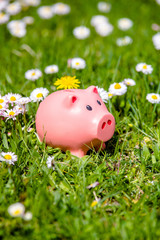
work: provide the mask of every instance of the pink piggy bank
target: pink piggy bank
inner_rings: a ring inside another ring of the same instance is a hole
[[[86,89],[74,89],[62,90],[52,93],[41,102],[36,115],[36,128],[40,141],[44,141],[48,146],[54,147],[58,147],[64,151],[69,150],[74,156],[82,157],[86,154],[88,150],[93,148],[98,149],[102,147],[104,150],[105,146],[104,142],[108,140],[113,136],[115,128],[115,120],[112,114],[108,112],[106,107],[99,95],[96,86],[91,86]]]

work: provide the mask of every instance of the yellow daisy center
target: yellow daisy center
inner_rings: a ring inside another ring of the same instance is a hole
[[[75,63],[77,66],[81,64],[78,62]]]
[[[1,104],[0,107],[1,110],[3,108]]]
[[[10,10],[14,10],[15,9],[15,5],[13,4],[12,3],[9,7]]]
[[[152,95],[151,97],[152,99],[157,100],[158,98],[156,95]]]
[[[82,28],[81,30],[80,28],[80,34],[84,34],[85,32],[86,31]]]
[[[20,31],[20,28],[18,28],[20,27],[16,28],[15,32],[17,35]]]
[[[60,10],[64,9],[64,5],[62,4],[59,5],[59,10]]]
[[[112,97],[114,95],[112,93],[108,93],[108,97]]]
[[[116,89],[121,89],[121,85],[118,83],[116,83],[114,87]]]
[[[14,215],[19,215],[21,213],[20,209],[18,209],[14,211]]]
[[[15,115],[15,112],[11,111],[9,114],[9,116],[11,116]]]
[[[59,89],[71,89],[75,88],[75,89],[79,87],[80,80],[79,82],[78,78],[77,80],[75,76],[73,77],[69,76],[65,76],[59,79],[57,79],[57,81],[53,84],[59,87],[56,88]]]
[[[39,93],[35,96],[38,98],[44,97],[43,96],[43,94],[41,93]]]
[[[5,101],[2,99],[0,99],[0,103],[3,103]]]
[[[7,154],[3,157],[7,160],[11,160],[12,158],[12,156],[8,154]]]
[[[143,69],[147,69],[147,65],[145,63],[143,66]]]
[[[51,9],[48,7],[47,7],[44,9],[45,13],[50,13]]]
[[[6,15],[4,13],[0,13],[0,18],[2,18]]]
[[[125,83],[128,85],[130,85],[130,82]]]
[[[13,95],[11,98],[10,96],[10,101],[15,101],[16,99]]]
[[[37,74],[34,72],[30,75],[35,76]]]

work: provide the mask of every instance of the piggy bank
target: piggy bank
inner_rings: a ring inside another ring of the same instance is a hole
[[[48,146],[59,148],[63,151],[70,150],[71,154],[79,157],[83,157],[87,152],[89,150],[93,148],[97,150],[100,148],[105,149],[105,142],[109,140],[113,135],[115,128],[115,120],[113,116],[107,109],[104,103],[100,97],[97,89],[95,86],[91,86],[86,89],[74,89],[62,90],[55,92],[51,94],[43,100],[40,104],[36,114],[36,130],[39,137],[40,141],[44,141]]]

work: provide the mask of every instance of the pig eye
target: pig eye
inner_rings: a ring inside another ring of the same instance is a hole
[[[91,111],[92,109],[93,108],[89,105],[86,106],[87,110]]]
[[[98,99],[97,102],[100,106],[101,104],[101,103]]]

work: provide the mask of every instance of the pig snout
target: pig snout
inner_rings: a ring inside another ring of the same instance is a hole
[[[105,115],[100,119],[97,130],[97,138],[102,141],[107,141],[113,136],[115,128],[115,120],[112,114],[109,113]]]

